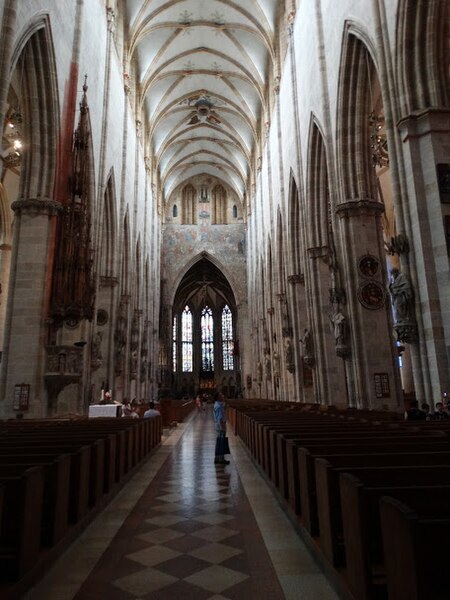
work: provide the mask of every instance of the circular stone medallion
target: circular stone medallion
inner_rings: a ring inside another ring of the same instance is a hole
[[[371,278],[375,276],[378,272],[380,263],[378,258],[372,255],[365,255],[359,259],[358,263],[358,267],[359,271],[362,276]]]
[[[359,288],[357,293],[358,299],[362,305],[366,308],[373,310],[381,308],[384,304],[385,298],[385,292],[381,284],[375,281],[370,281],[362,284]]]

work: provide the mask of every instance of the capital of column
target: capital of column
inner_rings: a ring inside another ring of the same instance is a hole
[[[287,279],[288,283],[290,283],[292,285],[299,284],[297,283],[303,284],[304,282],[304,274],[302,273],[298,273],[300,274],[293,274],[288,276]]]
[[[337,205],[335,211],[337,216],[341,218],[346,217],[351,217],[365,215],[370,215],[377,216],[382,214],[385,210],[384,203],[370,199],[357,199],[341,203]]]
[[[117,277],[107,276],[100,276],[100,286],[103,287],[114,287],[118,285],[118,279]]]
[[[327,246],[315,246],[317,247],[312,247],[307,249],[307,252],[310,258],[328,258],[330,253],[329,247]]]
[[[403,142],[409,138],[414,137],[421,137],[431,133],[448,134],[450,130],[450,110],[445,107],[434,107],[416,111],[398,120],[397,127],[402,135]]]
[[[63,210],[62,204],[54,200],[35,198],[29,198],[27,199],[22,199],[14,201],[11,205],[11,209],[15,212],[16,215],[21,215],[25,214],[33,216],[47,215],[48,216],[55,216]]]

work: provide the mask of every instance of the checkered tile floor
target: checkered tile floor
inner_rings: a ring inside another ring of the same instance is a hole
[[[75,596],[76,600],[105,600],[190,599],[231,600],[259,598],[282,599],[284,596],[232,458],[229,466],[214,465],[215,434],[210,414],[198,414],[143,494],[92,571]]]

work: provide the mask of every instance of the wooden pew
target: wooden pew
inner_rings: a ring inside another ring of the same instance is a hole
[[[450,498],[448,494],[437,492],[432,498],[427,490],[421,497],[417,494],[411,495],[406,504],[392,497],[381,497],[380,502],[380,515],[389,597],[398,600],[443,600],[449,597],[450,593],[448,570],[448,563],[450,551]]]
[[[379,510],[379,499],[387,494],[405,502],[417,493],[428,493],[430,497],[435,494],[450,494],[450,487],[442,484],[443,479],[439,474],[440,466],[427,475],[423,473],[416,477],[414,473],[416,468],[411,469],[408,475],[403,475],[400,468],[382,478],[380,473],[370,477],[364,472],[364,481],[349,473],[340,474],[340,483],[344,536],[346,559],[346,570],[345,574],[350,590],[358,600],[371,600],[379,594],[379,590],[386,590],[387,580],[383,556],[383,548]]]
[[[326,558],[337,567],[345,564],[345,558],[339,480],[339,475],[344,472],[352,473],[361,478],[365,469],[378,469],[382,467],[388,472],[393,467],[417,467],[437,465],[450,468],[450,452],[398,453],[339,455],[327,458],[316,458],[315,463],[317,499],[320,539],[320,545]]]
[[[56,444],[47,443],[34,446],[27,445],[21,446],[16,445],[0,449],[0,454],[10,452],[17,454],[28,454],[31,450],[37,454],[45,454],[52,453],[55,455],[70,454],[71,463],[70,472],[69,514],[69,523],[72,524],[76,523],[87,514],[89,507],[89,489],[90,475],[91,453],[91,446],[80,446],[69,441],[64,444],[60,442]]]
[[[0,484],[4,489],[3,505],[1,517],[0,532],[0,579],[12,581],[20,578],[35,565],[38,559],[41,545],[41,530],[44,478],[43,468],[38,466],[29,468],[9,467],[0,467]]]
[[[300,512],[302,523],[311,535],[315,536],[319,534],[319,528],[317,506],[314,458],[330,454],[350,454],[391,452],[450,451],[450,443],[444,438],[433,438],[426,436],[414,437],[386,436],[386,437],[358,439],[358,444],[353,443],[350,437],[339,440],[328,439],[329,445],[325,445],[324,441],[312,441],[297,447],[297,453],[298,471],[295,483],[299,486],[300,503]]]
[[[51,547],[64,536],[68,529],[69,514],[70,472],[71,455],[31,454],[0,455],[0,472],[4,466],[24,469],[36,466],[43,467],[44,473],[41,536],[41,545]]]

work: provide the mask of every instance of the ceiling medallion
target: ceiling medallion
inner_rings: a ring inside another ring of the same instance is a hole
[[[357,294],[359,302],[366,308],[371,310],[375,310],[379,309],[384,305],[385,297],[385,291],[382,285],[376,281],[367,281],[362,284],[359,288]]]

